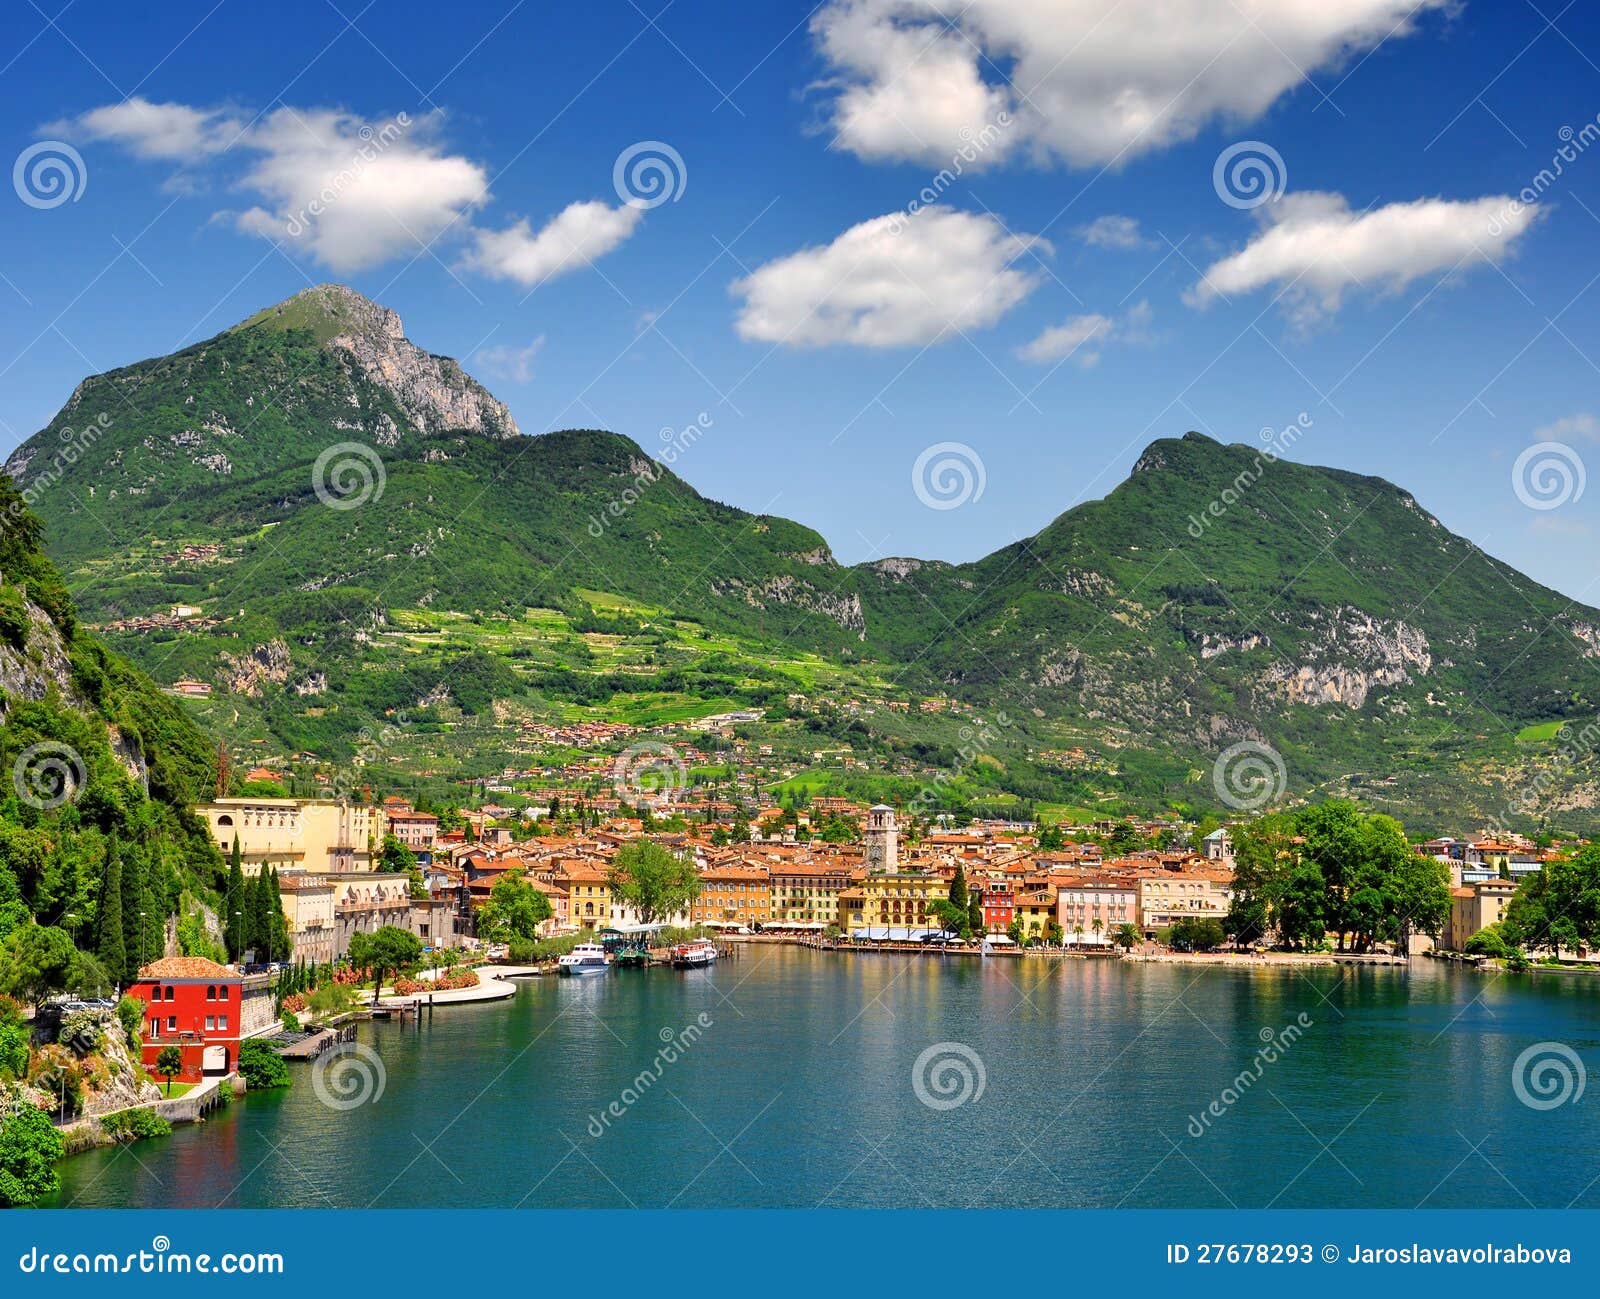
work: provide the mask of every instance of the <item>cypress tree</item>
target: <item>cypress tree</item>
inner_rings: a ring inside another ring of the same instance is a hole
[[[268,897],[270,912],[270,938],[271,960],[287,960],[289,953],[289,936],[287,918],[283,904],[277,872],[275,868],[271,871]]]
[[[140,914],[145,908],[144,862],[137,850],[130,850],[122,859],[120,898],[126,977],[134,977],[142,966],[153,958],[149,950],[148,936],[144,926],[144,919]]]
[[[242,861],[239,839],[235,836],[233,842],[228,876],[224,899],[225,912],[223,918],[224,940],[229,959],[236,962],[240,959],[246,945],[245,932],[245,914],[248,894],[242,870]]]
[[[263,863],[251,883],[247,919],[248,946],[254,949],[257,961],[268,959],[272,936],[269,883],[267,868]]]
[[[114,837],[109,841],[98,911],[95,953],[112,979],[123,983],[129,976],[122,907],[123,872],[119,845]]]

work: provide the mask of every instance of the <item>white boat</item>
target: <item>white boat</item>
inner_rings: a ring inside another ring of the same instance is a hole
[[[699,939],[674,947],[672,954],[672,964],[678,968],[696,968],[713,963],[717,958],[717,950],[714,943],[706,939]]]
[[[606,973],[609,968],[608,957],[603,947],[593,943],[578,944],[568,953],[561,956],[558,961],[559,975],[573,977]]]

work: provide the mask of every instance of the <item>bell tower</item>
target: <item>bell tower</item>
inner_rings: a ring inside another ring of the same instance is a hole
[[[894,810],[889,806],[880,804],[870,808],[864,833],[866,867],[869,874],[892,874],[898,871],[898,832]]]

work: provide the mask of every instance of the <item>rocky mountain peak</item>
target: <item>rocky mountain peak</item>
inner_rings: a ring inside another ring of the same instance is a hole
[[[343,284],[327,283],[306,289],[242,321],[235,329],[309,330],[319,345],[343,354],[366,379],[386,389],[422,433],[466,430],[497,438],[516,437],[520,432],[508,408],[469,376],[455,360],[429,353],[406,338],[399,315]]]

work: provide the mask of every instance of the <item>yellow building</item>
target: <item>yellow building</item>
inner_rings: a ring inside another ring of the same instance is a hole
[[[596,929],[609,924],[612,912],[612,898],[606,871],[588,862],[573,862],[559,865],[554,873],[556,882],[560,883],[568,893],[569,925],[579,929]]]
[[[939,923],[929,910],[935,901],[948,899],[948,884],[940,874],[904,867],[889,873],[867,873],[839,894],[839,925],[850,937],[861,931],[896,928],[905,929],[937,928]]]
[[[313,800],[286,798],[229,798],[197,805],[196,812],[205,818],[221,851],[228,856],[237,837],[245,874],[253,877],[266,864],[280,871],[297,870],[319,874],[372,870],[374,852],[385,830],[382,811],[341,800]]]
[[[1050,923],[1057,921],[1057,892],[1053,887],[1021,889],[1016,895],[1013,913],[1014,921],[1020,924],[1022,933],[1028,937],[1042,939],[1046,937]]]
[[[824,926],[838,922],[839,896],[850,883],[848,869],[837,865],[825,867],[815,863],[774,864],[770,869],[771,923],[779,925]]]
[[[1503,919],[1507,905],[1518,889],[1517,883],[1511,880],[1493,879],[1452,889],[1452,904],[1445,946],[1456,951],[1464,950],[1467,939],[1479,931]]]
[[[701,874],[701,892],[692,905],[692,920],[699,925],[707,923],[743,925],[765,924],[771,916],[771,893],[768,872],[763,868],[740,866],[707,867]]]

